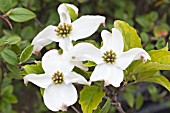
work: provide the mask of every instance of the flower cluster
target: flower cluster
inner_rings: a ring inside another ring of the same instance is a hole
[[[77,44],[73,46],[72,41],[73,40],[75,41],[81,39],[91,36],[98,28],[101,25],[105,23],[105,17],[101,16],[94,16],[90,15],[82,16],[73,22],[71,20],[69,13],[68,7],[72,8],[78,16],[78,8],[71,4],[61,4],[58,8],[58,12],[60,16],[60,22],[57,27],[51,25],[47,27],[42,31],[33,39],[32,44],[34,46],[33,53],[37,54],[45,46],[49,44],[54,41],[59,43],[59,47],[63,50],[63,54],[59,54],[58,50],[54,49],[47,52],[42,58],[42,67],[45,73],[43,74],[29,74],[24,77],[24,83],[32,82],[34,84],[40,87],[45,89],[44,92],[43,97],[45,105],[52,111],[60,111],[58,110],[66,111],[68,106],[73,105],[77,100],[77,91],[72,83],[77,83],[86,85],[90,85],[94,81],[104,81],[104,86],[112,85],[115,87],[119,87],[121,82],[123,81],[124,75],[123,71],[130,65],[132,61],[142,59],[144,62],[151,58],[146,51],[140,48],[134,48],[129,50],[125,52],[123,51],[124,47],[123,37],[120,31],[116,28],[112,28],[112,33],[106,30],[101,31],[101,36],[103,41],[103,45],[100,49],[95,47],[93,44],[83,42]],[[84,77],[77,73],[72,70],[76,66],[86,71],[88,70],[83,65],[82,61],[92,61],[97,64],[95,68],[90,77],[90,81],[87,81]]]

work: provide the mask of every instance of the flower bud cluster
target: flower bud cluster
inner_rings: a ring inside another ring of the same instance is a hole
[[[58,71],[56,73],[55,72],[53,76],[52,74],[52,79],[55,84],[58,85],[56,84],[61,84],[64,80],[63,75],[64,74]]]
[[[60,23],[55,31],[56,31],[57,34],[56,35],[63,38],[67,37],[69,34],[70,36],[70,34],[72,30],[73,29],[71,24],[62,23],[64,24]]]
[[[102,57],[107,64],[113,64],[115,62],[116,58],[116,53],[112,51],[114,50],[109,50],[111,51],[106,51]]]

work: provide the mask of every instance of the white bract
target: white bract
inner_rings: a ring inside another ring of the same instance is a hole
[[[45,88],[43,96],[44,102],[45,104],[50,110],[55,111],[60,111],[58,110],[66,111],[68,106],[73,105],[77,100],[77,93],[76,89],[72,83],[77,83],[81,84],[90,85],[90,84],[85,78],[78,74],[74,72],[72,72],[72,70],[74,67],[74,66],[70,61],[66,60],[64,54],[60,55],[59,55],[57,50],[51,50],[45,54],[42,59],[42,68],[44,69],[45,73],[43,74],[29,74],[24,77],[24,83],[27,85],[28,82],[31,82],[36,85],[42,88]]]
[[[94,70],[90,78],[90,81],[99,81],[104,80],[105,82],[105,86],[110,85],[110,84],[116,87],[119,87],[121,82],[123,81],[124,75],[123,70],[124,70],[130,65],[132,61],[140,59],[144,61],[144,62],[151,59],[147,52],[144,50],[140,48],[133,48],[125,52],[123,52],[124,45],[123,41],[123,37],[121,33],[118,29],[114,28],[113,28],[111,33],[106,30],[103,30],[101,34],[101,35],[103,42],[103,46],[99,49],[94,46],[94,45],[87,43],[80,43],[74,46],[74,47],[70,53],[72,60],[77,61],[82,61],[89,60],[94,61],[97,65]]]
[[[34,48],[33,53],[37,53],[45,46],[49,44],[54,41],[57,42],[59,42],[59,46],[64,50],[68,50],[69,47],[72,46],[71,41],[73,40],[77,41],[76,40],[80,39],[85,38],[91,35],[97,30],[100,25],[105,23],[105,17],[101,16],[89,16],[91,15],[82,16],[73,22],[71,24],[71,18],[70,20],[69,12],[67,8],[68,7],[72,8],[75,12],[77,15],[78,13],[78,8],[71,4],[62,4],[58,7],[58,11],[60,18],[60,22],[58,26],[51,26],[53,25],[48,26],[35,37],[32,42],[32,45],[34,45]]]

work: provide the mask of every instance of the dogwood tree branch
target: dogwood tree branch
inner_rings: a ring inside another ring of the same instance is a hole
[[[117,96],[118,93],[123,91],[125,86],[127,83],[126,82],[122,82],[120,86],[121,87],[119,87],[113,92],[111,97],[113,98],[111,98],[113,102],[112,101],[112,105],[116,108],[119,113],[125,113],[125,112],[122,107],[120,102],[118,101]]]
[[[125,112],[121,106],[121,103],[117,102],[118,103],[111,103],[117,110],[119,113],[125,113]]]

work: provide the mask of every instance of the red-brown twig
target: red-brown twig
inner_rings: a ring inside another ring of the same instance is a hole
[[[4,16],[0,15],[0,18],[6,21],[10,27],[12,29],[13,29],[12,25],[8,19]]]

